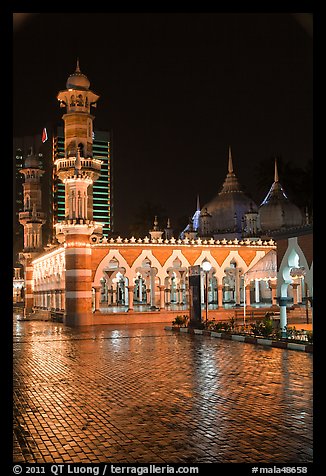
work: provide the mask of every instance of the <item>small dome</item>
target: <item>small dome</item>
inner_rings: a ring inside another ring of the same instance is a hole
[[[301,211],[297,206],[290,202],[285,194],[283,189],[279,182],[274,182],[269,193],[259,208],[260,224],[262,231],[268,231],[277,230],[290,227],[299,226],[303,224],[303,217]]]
[[[87,77],[87,76],[82,73],[81,72],[79,66],[79,62],[77,59],[77,63],[75,72],[69,76],[66,83],[66,87],[67,89],[88,90],[90,86],[90,82]]]
[[[289,201],[279,181],[277,166],[277,163],[275,159],[275,166],[274,181],[267,195],[261,204],[259,208],[260,225],[262,231],[270,231],[277,230],[284,228],[299,226],[303,224],[303,216],[299,208]]]
[[[25,167],[28,168],[39,168],[40,166],[40,161],[37,155],[38,154],[33,154],[32,149],[30,153],[25,160]]]

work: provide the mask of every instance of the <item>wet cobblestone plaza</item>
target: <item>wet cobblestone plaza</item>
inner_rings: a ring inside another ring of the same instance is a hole
[[[312,354],[213,338],[199,335],[182,334],[164,330],[164,324],[144,324],[125,326],[99,326],[75,329],[48,322],[21,322],[14,320],[14,359],[13,374],[14,420],[14,462],[54,463],[101,462],[130,463],[306,463],[313,461],[312,440]]]

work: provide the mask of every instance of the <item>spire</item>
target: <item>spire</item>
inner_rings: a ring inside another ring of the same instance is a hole
[[[154,225],[153,229],[154,231],[158,231],[159,230],[158,225],[157,215],[156,217],[155,215],[154,221]]]
[[[220,193],[241,192],[242,192],[241,187],[234,172],[233,165],[233,161],[232,157],[231,146],[229,146],[228,153],[228,172],[227,174]]]
[[[228,171],[230,174],[233,173],[233,164],[232,157],[231,146],[229,146],[228,161]]]
[[[275,165],[274,178],[274,182],[279,182],[278,172],[277,165],[277,158],[275,158]]]
[[[165,239],[169,239],[168,240],[172,238],[173,236],[173,229],[171,227],[170,217],[169,219],[168,217],[167,221],[167,225],[164,231],[165,235]]]
[[[76,68],[75,73],[80,73],[81,71],[80,70],[79,63],[79,59],[77,56]]]
[[[200,211],[200,207],[199,194],[197,194],[197,211]]]

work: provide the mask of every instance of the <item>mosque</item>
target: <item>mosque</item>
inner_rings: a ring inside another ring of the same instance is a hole
[[[42,229],[46,217],[42,209],[41,182],[43,173],[37,155],[29,154],[21,171],[24,177],[23,190],[23,210],[19,214],[19,220],[24,229],[24,247],[18,256],[24,270],[24,280],[15,268],[14,289],[24,287],[24,316],[47,316],[54,319],[60,319],[69,326],[133,322],[172,322],[174,314],[189,310],[189,269],[194,266],[200,266],[202,290],[207,282],[206,293],[210,319],[239,310],[271,307],[280,311],[281,326],[286,327],[288,313],[308,299],[313,302],[312,227],[299,208],[289,201],[279,181],[276,161],[273,184],[259,207],[243,192],[235,173],[231,148],[228,153],[227,174],[220,192],[201,208],[199,204],[190,222],[179,236],[175,236],[169,222],[164,230],[160,229],[157,218],[153,216],[153,227],[144,238],[126,237],[108,238],[104,236],[102,224],[93,220],[93,184],[99,177],[102,161],[93,154],[93,110],[99,98],[90,88],[90,81],[81,71],[77,61],[76,71],[68,77],[65,88],[56,95],[61,108],[65,110],[64,117],[65,154],[57,158],[54,164],[55,174],[65,186],[65,219],[54,224],[56,243],[42,245]],[[205,271],[202,266],[204,262],[209,264]]]

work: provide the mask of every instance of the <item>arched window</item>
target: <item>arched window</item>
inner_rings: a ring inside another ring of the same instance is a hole
[[[25,210],[29,210],[31,206],[30,197],[30,195],[26,195],[25,197],[24,208]]]
[[[83,97],[80,93],[77,98],[77,105],[79,106],[83,106],[84,104]]]

